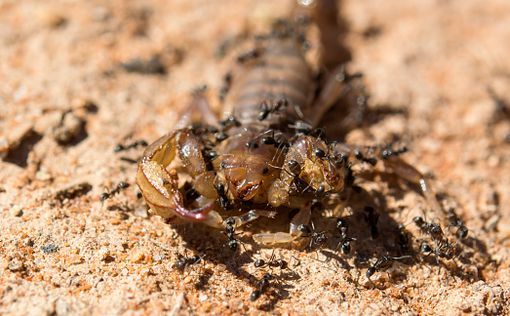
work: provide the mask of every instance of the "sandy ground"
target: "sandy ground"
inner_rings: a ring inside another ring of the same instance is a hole
[[[0,2],[0,232],[0,314],[257,314],[264,310],[276,314],[450,314],[509,314],[510,291],[510,105],[510,65],[510,2],[503,0],[406,0],[343,1],[339,14],[349,28],[344,39],[353,57],[348,69],[363,72],[370,98],[370,113],[363,127],[351,131],[345,138],[351,143],[381,142],[399,134],[412,150],[404,158],[428,175],[445,203],[452,203],[470,231],[466,241],[454,240],[461,252],[452,260],[438,260],[415,253],[414,260],[402,260],[374,274],[371,281],[364,276],[367,269],[390,245],[396,225],[404,223],[412,235],[414,249],[426,237],[412,223],[412,217],[425,208],[425,201],[414,189],[377,175],[357,182],[381,213],[379,238],[372,240],[354,197],[350,217],[356,239],[351,256],[335,252],[334,245],[319,251],[306,251],[298,247],[276,248],[275,257],[288,260],[290,270],[254,268],[252,258],[268,258],[273,251],[251,246],[250,229],[240,236],[249,251],[234,255],[225,245],[225,235],[199,225],[171,226],[157,216],[149,216],[134,184],[136,166],[124,158],[139,159],[142,147],[114,153],[115,144],[128,144],[138,139],[152,141],[173,127],[193,88],[205,83],[210,87],[210,98],[215,100],[221,79],[231,60],[220,56],[223,45],[288,11],[289,1],[187,1],[27,1],[4,0]],[[257,281],[267,271],[280,276],[255,303],[248,299]],[[204,256],[200,263],[178,270],[175,265],[179,254]],[[131,185],[102,203],[101,194],[115,189],[122,180]],[[150,65],[140,69],[139,62],[151,60]],[[499,104],[488,92],[488,86],[500,100]]]

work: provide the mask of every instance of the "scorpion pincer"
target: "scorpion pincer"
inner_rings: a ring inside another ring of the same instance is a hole
[[[254,50],[238,59],[237,69],[229,77],[229,89],[224,100],[224,116],[219,125],[212,120],[176,130],[160,138],[147,148],[139,164],[137,182],[145,200],[153,212],[165,218],[176,218],[199,222],[218,228],[226,228],[225,222],[220,214],[238,212],[238,216],[228,216],[237,227],[263,216],[272,218],[280,208],[299,208],[299,212],[291,219],[289,232],[261,233],[253,235],[254,241],[267,245],[290,242],[302,235],[301,228],[310,222],[312,200],[319,198],[325,198],[332,193],[341,193],[350,185],[352,174],[349,168],[353,161],[362,155],[344,144],[326,141],[315,129],[328,109],[340,99],[353,100],[345,96],[359,92],[349,76],[337,69],[317,93],[314,77],[304,56],[303,33],[298,24],[278,20],[270,34],[256,37]],[[406,179],[420,183],[428,198],[432,195],[421,174],[390,151],[382,149],[371,150],[372,155],[382,157],[385,164]],[[186,198],[180,178],[183,173],[189,177],[193,188],[199,196],[193,199]],[[204,113],[208,111],[207,102],[203,96],[196,94],[191,105],[199,105]],[[177,157],[181,165],[174,163]],[[179,166],[185,168],[180,173]]]

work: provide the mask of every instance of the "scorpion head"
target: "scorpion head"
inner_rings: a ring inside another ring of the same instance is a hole
[[[274,176],[274,171],[267,167],[267,161],[263,160],[257,155],[249,155],[241,153],[225,157],[222,162],[221,165],[225,181],[229,191],[234,197],[234,198],[246,201],[251,200],[255,202],[264,201],[267,199],[267,187],[270,182],[269,177]]]
[[[256,146],[238,146],[235,148],[226,148],[216,161],[218,173],[229,193],[233,198],[245,201],[252,201],[256,203],[263,203],[267,201],[267,192],[269,186],[278,175],[279,171],[271,167],[271,163],[278,164],[270,159],[274,157],[276,150],[274,146],[261,144]],[[254,139],[252,134],[243,135],[243,140],[236,143],[248,144],[251,139]]]

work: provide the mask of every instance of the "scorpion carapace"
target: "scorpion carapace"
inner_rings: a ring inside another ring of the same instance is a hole
[[[392,151],[387,147],[371,149],[363,153],[344,144],[328,141],[317,125],[329,108],[343,96],[357,92],[352,81],[360,80],[358,76],[350,76],[343,73],[332,73],[318,94],[314,76],[304,56],[302,27],[298,24],[286,21],[278,21],[270,34],[256,37],[253,51],[238,57],[236,68],[228,77],[229,88],[224,100],[224,118],[218,122],[205,122],[176,130],[162,137],[147,148],[139,164],[137,182],[146,201],[154,213],[166,218],[178,218],[201,222],[214,227],[226,228],[222,214],[229,213],[229,226],[231,230],[261,216],[271,217],[282,208],[299,208],[291,220],[289,232],[254,234],[254,240],[259,243],[270,244],[290,242],[301,235],[303,228],[310,220],[313,200],[324,199],[346,190],[352,182],[351,165],[357,161],[370,162],[380,158],[398,174],[421,185],[428,198],[434,198],[421,174],[398,157],[399,151]],[[196,194],[189,196],[185,193],[182,178],[185,173]],[[204,112],[205,97],[197,92],[191,104],[199,104]],[[181,170],[174,162],[179,157]]]

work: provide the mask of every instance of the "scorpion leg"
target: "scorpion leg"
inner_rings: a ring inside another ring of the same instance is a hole
[[[266,245],[285,244],[293,241],[301,236],[301,232],[299,229],[300,226],[308,224],[310,220],[311,214],[311,203],[309,202],[300,208],[300,210],[292,219],[290,224],[290,228],[288,233],[282,232],[253,234],[253,240],[259,244]]]
[[[329,76],[314,105],[308,108],[308,110],[305,114],[312,126],[318,126],[318,125],[326,113],[346,94],[350,91],[351,87],[348,83],[349,77],[346,73],[345,67],[342,65],[336,68]]]
[[[273,218],[276,214],[276,213],[272,211],[255,210],[251,210],[239,216],[235,216],[229,217],[229,219],[233,219],[235,222],[234,227],[237,228],[255,220],[262,216],[270,218]]]
[[[419,185],[422,192],[429,205],[430,205],[435,213],[440,216],[444,216],[443,210],[436,198],[434,190],[429,182],[422,173],[399,157],[392,157],[383,160],[385,166],[391,170],[397,175],[402,178],[412,183]]]
[[[334,143],[331,148],[333,155],[336,156],[350,157],[354,156],[358,159],[369,163],[374,166],[377,163],[376,156],[382,157],[382,161],[385,167],[401,178],[405,180],[420,186],[420,189],[427,202],[436,214],[442,217],[445,215],[441,206],[436,198],[435,193],[430,183],[423,174],[414,167],[406,162],[400,156],[397,156],[403,152],[385,153],[385,149],[377,148],[367,157],[358,150],[354,150],[345,144],[339,143]]]
[[[180,118],[176,125],[176,129],[182,129],[194,123],[204,123],[213,126],[217,126],[218,121],[217,116],[207,99],[204,95],[202,90],[198,90],[193,93],[192,100],[187,108],[180,116]]]
[[[136,180],[139,187],[145,200],[154,213],[165,218],[172,218],[176,216],[190,220],[203,222],[208,225],[216,227],[222,227],[222,220],[218,213],[212,210],[214,206],[214,200],[206,200],[207,202],[195,209],[189,209],[184,204],[184,198],[182,193],[178,187],[178,176],[175,170],[168,171],[166,168],[175,159],[176,153],[176,149],[179,148],[181,157],[187,170],[193,170],[192,176],[197,174],[201,167],[200,162],[197,162],[198,157],[195,152],[187,153],[182,151],[184,146],[189,145],[185,140],[188,139],[190,143],[194,142],[194,138],[189,138],[189,130],[181,129],[168,134],[160,138],[148,147],[147,147],[139,164]]]

